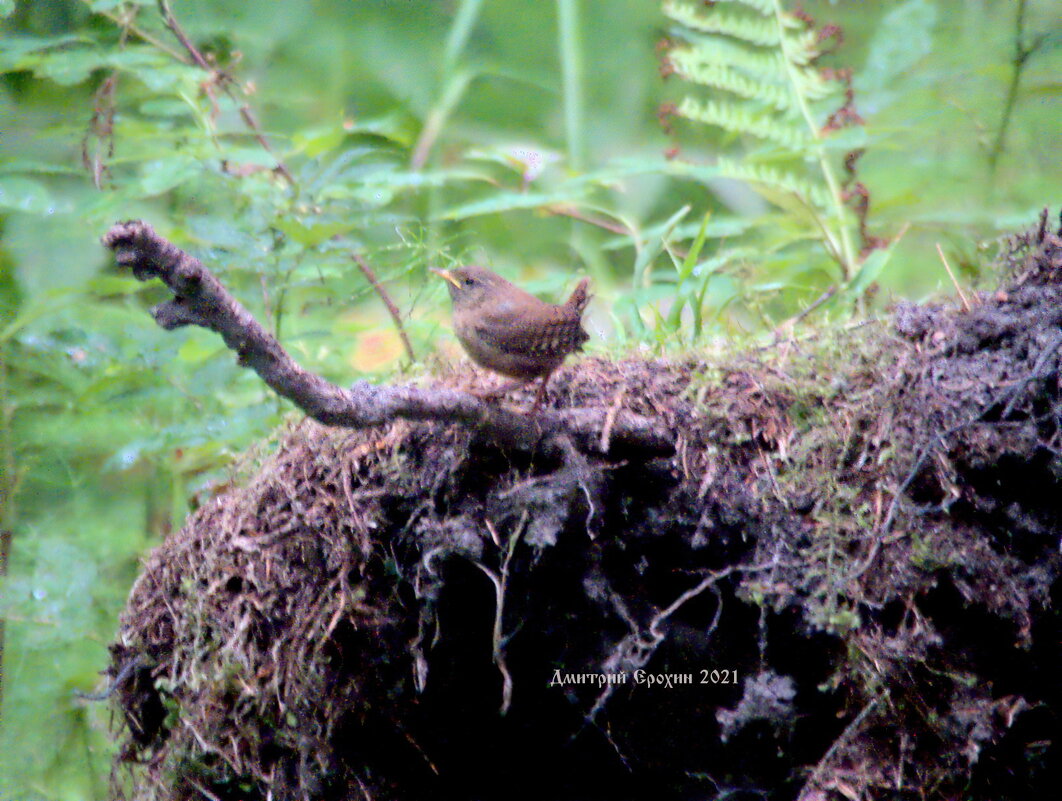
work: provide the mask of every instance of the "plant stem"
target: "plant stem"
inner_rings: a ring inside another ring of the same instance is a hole
[[[585,163],[585,133],[581,43],[579,38],[577,0],[557,0],[559,51],[561,63],[563,83],[563,95],[567,149],[570,168],[574,171],[580,171]]]
[[[999,160],[1004,150],[1005,140],[1009,129],[1024,68],[1029,58],[1039,47],[1042,43],[1041,39],[1027,46],[1025,42],[1025,22],[1026,0],[1019,0],[1016,11],[1014,37],[1014,50],[1011,76],[1004,105],[1004,109],[996,136],[988,156],[990,178],[993,183]]]
[[[829,190],[840,235],[840,243],[836,242],[836,236],[824,225],[823,230],[831,241],[833,253],[838,254],[843,279],[847,281],[851,278],[855,265],[855,252],[849,227],[845,222],[845,208],[840,184],[822,142],[822,134],[812,115],[806,99],[800,87],[785,34],[784,13],[779,0],[774,0],[775,18],[778,31],[780,47],[784,56],[783,61],[802,115],[812,135],[818,161]]]
[[[483,0],[464,0],[459,9],[449,33],[446,44],[443,72],[444,76],[452,74],[458,59],[465,47],[477,20]]]
[[[462,71],[458,69],[459,60],[477,23],[483,0],[462,0],[448,35],[445,48],[438,96],[425,118],[424,124],[411,153],[410,162],[412,169],[419,171],[429,165],[435,144],[450,116],[462,99],[475,75],[473,71],[467,68]],[[441,204],[439,187],[432,185],[427,189],[425,222],[428,254],[439,252],[440,232],[436,215]]]
[[[421,170],[427,165],[434,145],[454,109],[462,99],[474,75],[470,71],[445,76],[446,84],[441,95],[429,112],[413,150],[410,162],[412,170]]]

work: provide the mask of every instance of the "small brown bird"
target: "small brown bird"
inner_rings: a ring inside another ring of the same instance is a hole
[[[447,282],[453,309],[453,326],[455,334],[472,360],[483,367],[514,379],[492,395],[496,396],[541,377],[542,382],[536,394],[532,412],[539,408],[549,377],[570,353],[580,350],[589,337],[581,325],[582,314],[589,301],[587,277],[581,280],[566,303],[558,305],[547,303],[528,293],[486,268],[472,265],[449,270],[431,269]]]

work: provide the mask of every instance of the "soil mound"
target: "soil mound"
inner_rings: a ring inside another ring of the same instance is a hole
[[[593,454],[556,446],[537,453],[511,453],[468,427],[403,422],[370,431],[334,430],[306,421],[291,427],[278,451],[247,484],[208,502],[148,558],[122,617],[111,668],[125,725],[115,792],[155,799],[690,798],[997,798],[1042,796],[1057,786],[1062,758],[1062,626],[1057,609],[1062,528],[1062,241],[1042,225],[1010,244],[1006,282],[965,311],[949,305],[899,307],[893,319],[739,355],[728,362],[583,360],[559,370],[550,386],[552,405],[628,409],[665,421],[674,436],[674,453],[652,457],[611,447],[607,425]]]

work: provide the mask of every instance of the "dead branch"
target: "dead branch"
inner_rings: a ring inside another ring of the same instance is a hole
[[[164,22],[188,53],[194,64],[212,76],[225,93],[238,105],[240,115],[260,146],[268,153],[276,159],[275,171],[279,174],[291,185],[295,184],[294,178],[282,159],[274,153],[249,103],[242,101],[237,92],[237,81],[224,70],[216,69],[198,49],[181,27],[170,5],[169,0],[158,0],[159,10]]]
[[[610,420],[608,408],[575,408],[541,412],[533,417],[515,413],[456,390],[408,385],[378,386],[360,380],[345,390],[302,368],[202,263],[155,232],[151,225],[139,220],[115,224],[102,238],[103,244],[114,251],[119,265],[130,267],[138,280],[161,279],[173,293],[173,298],[151,309],[155,321],[166,331],[191,324],[220,333],[227,347],[237,354],[239,365],[253,369],[274,391],[291,401],[313,419],[333,427],[364,428],[388,423],[399,418],[457,423],[475,428],[504,446],[520,450],[536,450],[554,448],[558,437],[568,437],[580,450],[600,453],[603,432]],[[673,452],[673,435],[662,424],[642,416],[622,411],[615,415],[607,447],[665,454]]]

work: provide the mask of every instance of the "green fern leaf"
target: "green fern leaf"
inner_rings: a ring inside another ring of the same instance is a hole
[[[813,30],[801,30],[796,32],[787,31],[783,38],[788,60],[792,64],[802,67],[806,67],[814,62],[822,53],[817,32]]]
[[[773,19],[765,19],[744,15],[717,13],[703,14],[686,4],[670,2],[664,4],[664,13],[683,26],[692,30],[710,34],[730,36],[759,46],[778,46],[780,39],[778,28]]]
[[[767,165],[732,159],[725,157],[718,157],[717,164],[720,174],[731,179],[751,182],[773,187],[790,192],[799,197],[806,203],[821,209],[826,209],[830,201],[828,194],[821,185],[793,172]]]
[[[788,87],[778,84],[764,83],[722,64],[705,61],[699,52],[690,50],[674,52],[671,58],[676,70],[683,78],[694,83],[726,91],[748,100],[757,100],[770,107],[780,111],[795,109],[795,102]]]
[[[701,36],[692,39],[685,31],[676,31],[689,40],[689,44],[673,49],[669,58],[679,70],[687,66],[691,71],[713,66],[723,66],[740,72],[751,78],[764,82],[782,85],[788,80],[783,55],[776,49],[767,50],[740,45],[725,37]]]
[[[766,113],[760,108],[744,103],[707,101],[706,103],[690,97],[684,97],[678,106],[677,113],[685,118],[715,126],[736,134],[745,134],[764,140],[774,142],[794,150],[799,150],[807,145],[808,137],[802,129],[789,120]]]
[[[731,3],[749,8],[765,16],[772,16],[774,13],[774,5],[773,0],[716,0],[715,5],[722,5],[725,3]]]
[[[663,12],[675,22],[671,34],[683,44],[671,47],[667,66],[687,83],[711,90],[709,96],[686,95],[678,101],[674,114],[725,132],[770,143],[771,165],[746,159],[719,158],[717,165],[720,174],[752,184],[760,194],[801,221],[811,237],[821,239],[827,252],[840,264],[842,276],[849,278],[856,260],[850,215],[845,208],[834,155],[822,129],[828,109],[835,112],[844,87],[838,80],[825,78],[817,63],[823,49],[820,35],[805,18],[783,11],[780,0],[724,0],[703,4],[664,0]]]

